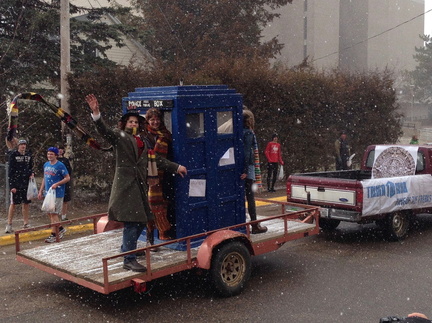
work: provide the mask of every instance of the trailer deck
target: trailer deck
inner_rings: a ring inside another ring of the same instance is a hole
[[[257,221],[268,227],[268,232],[261,234],[250,234],[250,223],[246,223],[167,242],[160,244],[159,252],[151,252],[145,247],[143,242],[139,241],[138,248],[146,251],[146,255],[138,258],[140,262],[146,265],[148,272],[142,273],[123,270],[123,255],[134,252],[120,253],[119,249],[122,238],[122,230],[115,230],[68,240],[57,243],[42,245],[31,249],[21,250],[17,246],[17,260],[21,262],[35,267],[57,276],[105,294],[134,285],[136,291],[142,291],[140,286],[146,282],[181,271],[197,267],[197,255],[200,247],[192,248],[191,241],[199,238],[203,239],[217,231],[242,229],[247,232],[240,234],[250,240],[255,255],[275,250],[281,246],[287,241],[318,233],[317,219],[319,215],[318,208],[305,206],[300,207],[292,203],[263,200],[267,201],[264,206],[257,208],[258,214],[279,212],[277,215],[267,216],[259,215]],[[186,241],[187,251],[174,250],[170,245]],[[283,212],[279,213],[282,207]]]

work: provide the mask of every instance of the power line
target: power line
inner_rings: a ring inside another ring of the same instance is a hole
[[[331,53],[326,55],[312,60],[311,62],[314,62],[318,60],[323,59],[328,57],[339,53],[354,47],[365,42],[382,35],[395,29],[418,18],[432,11],[432,9],[430,9],[425,12],[414,17],[397,25],[382,32],[372,36],[366,39],[353,44],[342,49]]]

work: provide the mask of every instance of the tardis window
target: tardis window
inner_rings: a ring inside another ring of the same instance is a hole
[[[218,134],[232,134],[233,132],[233,124],[232,111],[221,111],[217,112],[217,120]]]
[[[163,119],[166,127],[172,134],[172,115],[171,111],[163,111]]]
[[[190,138],[195,138],[202,137],[204,134],[204,114],[202,113],[193,113],[191,114],[187,114],[186,117],[186,128],[187,136]]]

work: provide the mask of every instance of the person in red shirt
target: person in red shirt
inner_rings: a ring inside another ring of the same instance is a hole
[[[276,182],[279,164],[284,165],[282,158],[281,150],[281,146],[278,142],[278,135],[274,134],[271,141],[267,144],[265,151],[265,155],[267,159],[268,163],[267,174],[267,182],[268,192],[276,192],[274,188],[275,182]]]

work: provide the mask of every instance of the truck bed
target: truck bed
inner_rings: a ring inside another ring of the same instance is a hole
[[[294,174],[290,177],[295,178],[301,177],[312,178],[317,178],[334,179],[338,179],[355,180],[359,181],[371,178],[371,171],[365,170],[348,170],[344,171],[339,171],[319,172],[315,172],[296,174]]]
[[[92,289],[102,293],[107,293],[131,286],[134,279],[140,279],[148,281],[183,270],[190,269],[196,266],[196,258],[199,248],[189,248],[185,251],[179,251],[168,247],[176,241],[163,243],[159,252],[146,252],[146,256],[138,257],[139,261],[147,266],[147,273],[142,273],[123,270],[123,257],[119,250],[122,238],[122,230],[115,230],[106,232],[46,245],[42,245],[38,247],[17,252],[17,260]],[[289,210],[279,216],[270,218],[260,215],[258,219],[263,220],[263,224],[269,228],[265,234],[246,234],[254,247],[269,248],[265,245],[271,243],[273,251],[286,241],[317,232],[316,218],[313,224],[301,222],[298,218],[303,217],[313,209],[318,213],[318,209],[309,207],[296,210]],[[280,205],[287,205],[287,202],[276,202],[257,208],[265,213],[280,210]],[[144,242],[139,241],[138,248],[144,248]],[[288,225],[285,231],[285,220]]]

